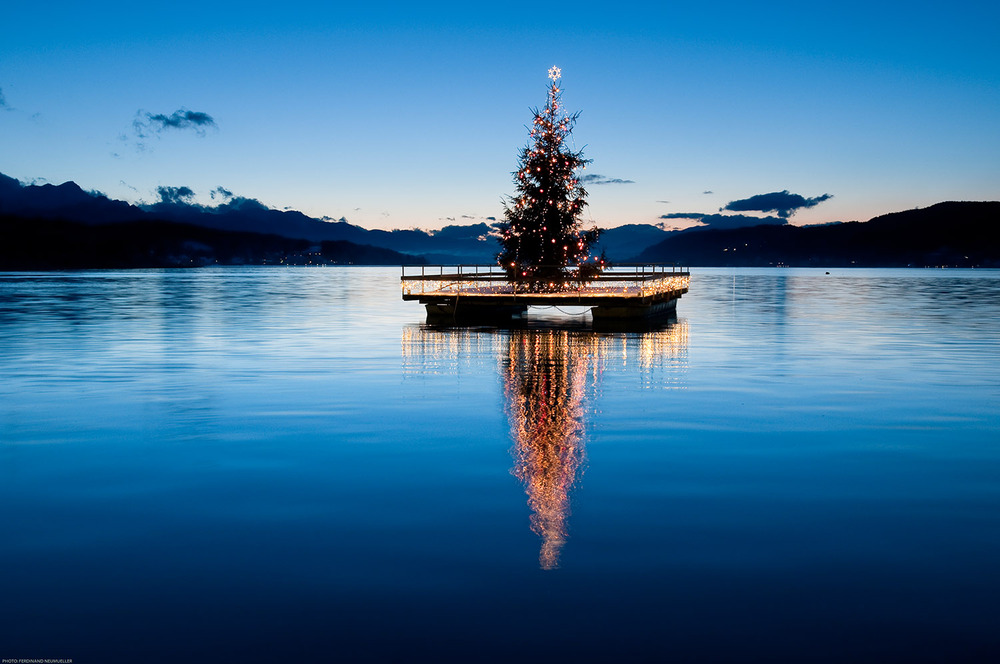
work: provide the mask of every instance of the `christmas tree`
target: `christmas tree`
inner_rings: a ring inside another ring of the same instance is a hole
[[[534,290],[557,291],[569,280],[584,281],[595,276],[601,270],[602,260],[590,256],[591,245],[597,240],[599,229],[581,230],[581,215],[586,202],[586,193],[575,171],[585,167],[589,160],[584,159],[582,151],[573,151],[566,144],[579,113],[567,115],[561,110],[560,68],[552,67],[549,71],[550,84],[547,104],[541,111],[533,109],[534,121],[530,131],[530,142],[519,154],[519,169],[513,173],[516,193],[505,201],[505,217],[498,227],[502,250],[498,255],[498,262],[506,271],[509,279]]]

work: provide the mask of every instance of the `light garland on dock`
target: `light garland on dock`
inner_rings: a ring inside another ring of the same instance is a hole
[[[404,295],[455,296],[528,295],[559,300],[567,297],[596,296],[647,297],[674,292],[687,292],[691,278],[686,274],[658,273],[634,273],[608,272],[584,283],[569,281],[563,284],[559,290],[527,290],[523,284],[498,279],[498,274],[468,274],[457,278],[451,275],[438,279],[424,277],[407,279],[404,275],[401,281]]]

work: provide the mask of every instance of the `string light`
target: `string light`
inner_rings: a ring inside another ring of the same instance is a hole
[[[690,278],[686,271],[669,272],[656,265],[644,265],[626,270],[616,269],[606,271],[585,282],[574,282],[573,288],[560,292],[531,294],[535,296],[555,299],[593,295],[609,295],[644,298],[660,296],[679,296],[688,291]],[[411,275],[402,277],[402,287],[404,294],[413,296],[418,295],[448,297],[460,296],[465,297],[488,296],[500,294],[512,294],[516,292],[516,284],[506,281],[506,274],[500,266],[494,265],[463,266],[476,272],[459,274],[456,267],[453,273],[432,277]],[[509,266],[516,267],[516,261],[511,261]],[[528,276],[527,270],[522,270],[521,275]]]

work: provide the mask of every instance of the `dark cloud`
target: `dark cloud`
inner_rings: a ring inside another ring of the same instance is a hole
[[[11,110],[10,106],[7,103],[1,87],[0,90],[0,109],[4,109]]]
[[[257,199],[240,196],[234,196],[231,200],[224,204],[219,206],[220,210],[230,209],[239,210],[271,210],[269,207]]]
[[[672,213],[661,215],[659,219],[679,219],[700,220],[707,215],[704,213],[696,213],[680,212],[678,213]]]
[[[217,196],[224,200],[228,200],[233,198],[234,194],[229,190],[221,186],[218,186],[210,192],[210,196],[213,201]]]
[[[495,216],[489,216],[485,218],[485,220],[491,222],[496,222],[497,220]]]
[[[163,114],[154,114],[139,109],[133,122],[133,129],[137,137],[146,138],[169,129],[183,130],[190,129],[200,136],[204,136],[206,128],[217,128],[217,124],[212,116],[207,113],[199,111],[191,111],[181,108],[169,115]]]
[[[710,195],[715,193],[711,190],[707,190],[703,191],[704,196],[705,195]]]
[[[195,195],[192,189],[185,186],[177,187],[161,186],[156,189],[161,203],[181,205],[190,205],[193,201]]]
[[[654,202],[665,204],[669,204],[671,202],[667,200],[658,200]]]
[[[579,179],[582,184],[602,185],[609,184],[631,184],[635,181],[618,178],[611,178],[598,174],[586,174]]]
[[[792,194],[787,190],[756,195],[749,198],[730,202],[719,211],[725,210],[739,212],[753,211],[764,212],[776,212],[779,217],[786,218],[803,208],[810,208],[832,197],[829,193],[813,198],[806,198],[797,194]]]

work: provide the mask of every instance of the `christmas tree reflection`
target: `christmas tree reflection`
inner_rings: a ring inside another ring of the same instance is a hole
[[[495,366],[502,376],[505,408],[509,421],[514,465],[511,472],[525,485],[532,529],[542,540],[539,559],[542,569],[556,569],[568,534],[572,491],[584,471],[587,415],[601,396],[602,378],[606,372],[623,373],[632,389],[678,390],[686,388],[688,328],[686,321],[672,321],[657,328],[638,332],[596,332],[591,329],[543,326],[508,329],[496,328],[410,326],[403,329],[402,350],[404,376],[415,378],[471,373],[480,376]]]
[[[570,492],[581,471],[585,456],[583,406],[589,354],[586,338],[563,330],[511,330],[503,368],[506,405],[511,424],[515,465],[513,472],[525,485],[532,514],[531,529],[542,538],[540,564],[543,569],[557,568],[561,550],[567,536],[567,522],[570,511]]]

